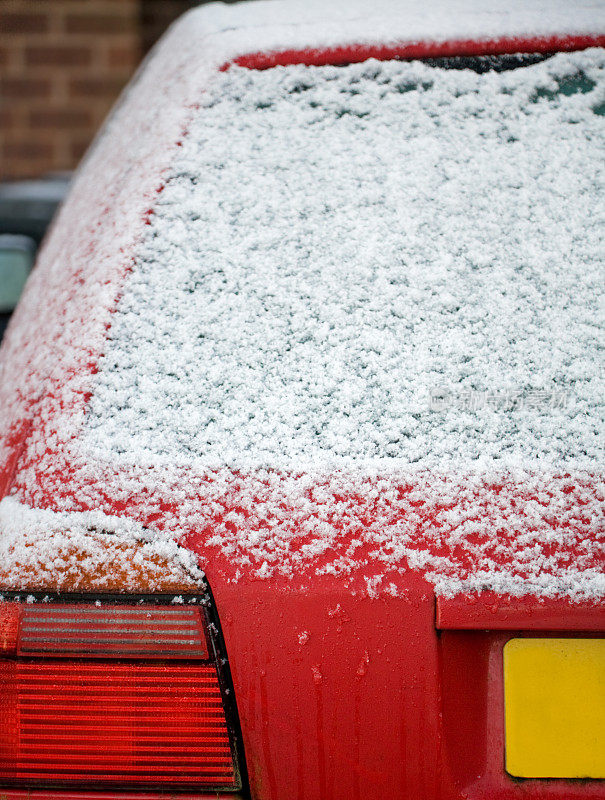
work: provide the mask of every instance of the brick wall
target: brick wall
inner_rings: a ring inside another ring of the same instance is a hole
[[[0,0],[0,179],[36,176],[48,171],[70,169],[75,166],[122,88],[129,79],[145,48],[162,29],[191,2],[165,0],[160,4],[155,0]],[[152,8],[154,2],[161,10],[162,18],[159,24]]]

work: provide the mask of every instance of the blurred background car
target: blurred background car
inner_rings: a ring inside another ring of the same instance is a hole
[[[70,181],[71,173],[61,173],[47,175],[39,179],[5,182],[0,185],[0,339],[1,339],[34,263],[36,252],[51,221],[68,188]]]

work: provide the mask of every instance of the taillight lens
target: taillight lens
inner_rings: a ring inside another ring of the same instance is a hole
[[[198,606],[165,606],[80,603],[39,604],[0,603],[0,784],[28,786],[115,786],[147,788],[239,789],[233,739],[228,726],[217,664],[209,657],[204,610]]]

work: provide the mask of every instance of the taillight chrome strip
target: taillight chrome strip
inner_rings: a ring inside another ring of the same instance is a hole
[[[108,604],[104,605],[55,603],[50,605],[24,605],[10,604],[11,623],[16,629],[16,653],[21,656],[67,658],[80,657],[101,658],[145,658],[206,660],[208,653],[202,615],[199,605],[188,607],[156,606],[135,606],[124,604]]]
[[[93,624],[100,626],[97,630],[119,629],[123,627],[127,628],[156,630],[157,629],[165,629],[178,631],[183,630],[198,630],[192,622],[176,620],[167,621],[159,620],[152,622],[145,620],[135,619],[126,621],[120,620],[101,620],[95,619]],[[47,631],[58,627],[63,630],[88,628],[90,623],[88,621],[78,624],[74,618],[53,618],[47,622],[32,624],[26,620],[22,624],[22,630]]]
[[[95,614],[106,616],[109,611],[121,617],[142,615],[150,617],[160,613],[163,617],[173,615],[191,619],[195,618],[198,612],[198,606],[193,606],[189,608],[180,608],[176,606],[148,606],[144,608],[140,606],[99,605],[101,606],[83,604],[81,605],[59,603],[44,605],[30,605],[23,609],[23,615],[26,619],[29,615],[39,620],[41,616],[60,613],[81,619],[83,615],[89,616]]]
[[[60,641],[63,648],[78,644],[88,644],[93,645],[98,644],[107,645],[107,639],[76,638],[72,636],[67,636]],[[147,652],[148,648],[144,647],[147,643],[139,638],[125,636],[121,636],[118,643],[121,647],[128,647],[131,654],[132,648],[136,643],[143,652]],[[43,636],[23,636],[21,639],[21,651],[26,650],[22,642],[44,642],[45,645],[44,650],[48,649],[48,640]],[[194,639],[170,639],[170,644],[192,644],[199,645],[199,642]],[[155,650],[158,650],[158,642],[152,640],[147,644]],[[165,644],[164,640],[161,644]]]

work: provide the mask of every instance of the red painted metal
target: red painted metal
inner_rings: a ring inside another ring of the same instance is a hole
[[[535,636],[536,632],[444,631],[440,636],[440,661],[441,707],[443,726],[443,762],[448,765],[452,783],[456,793],[443,796],[482,800],[528,798],[555,798],[559,800],[601,800],[605,796],[603,783],[598,781],[532,780],[514,780],[504,770],[504,690],[502,649],[510,638],[521,636]],[[541,632],[540,636],[558,636],[556,632]],[[567,633],[571,637],[582,635],[577,633]]]
[[[560,781],[514,781],[504,771],[501,646],[514,634],[497,631],[444,631],[438,634],[435,629],[435,602],[432,588],[412,572],[398,578],[399,597],[352,594],[337,577],[317,577],[307,589],[286,588],[262,581],[243,581],[235,585],[223,581],[210,566],[209,572],[229,654],[254,799],[277,800],[284,796],[313,800],[400,797],[413,800],[514,800],[520,798],[538,800],[603,800],[603,784]]]
[[[352,44],[320,49],[290,49],[282,51],[248,53],[235,58],[221,66],[222,72],[232,65],[258,70],[262,70],[278,66],[301,64],[311,66],[342,65],[361,62],[370,59],[384,60],[397,59],[407,60],[443,57],[497,55],[519,53],[545,53],[561,51],[572,51],[605,46],[605,35],[583,35],[578,36],[524,37],[505,37],[488,40],[417,41],[388,44]]]
[[[207,793],[200,793],[180,792],[172,794],[153,792],[129,792],[125,794],[120,791],[73,791],[37,789],[19,789],[3,788],[0,792],[1,800],[244,800],[241,794],[217,792]]]
[[[548,599],[527,596],[518,598],[486,592],[480,595],[462,595],[451,598],[438,597],[436,605],[436,628],[443,630],[519,630],[562,631],[602,631],[605,627],[605,610],[601,603],[573,602],[564,598]]]
[[[18,463],[20,458],[23,454],[32,425],[31,418],[20,421],[10,435],[5,443],[8,453],[8,457],[2,462],[0,462],[0,500],[8,493],[16,472]]]

